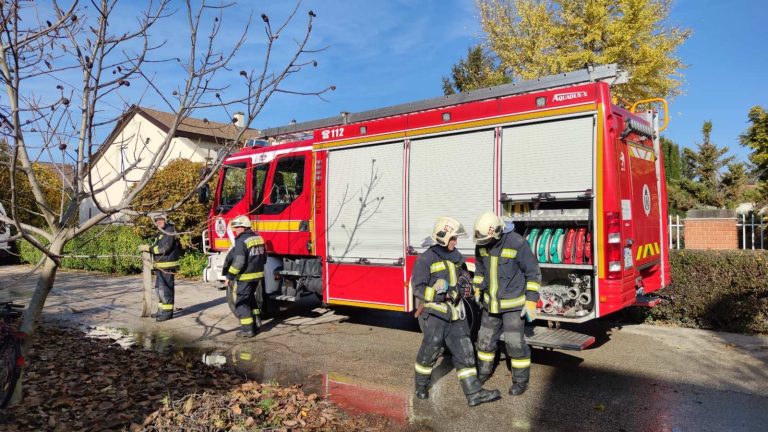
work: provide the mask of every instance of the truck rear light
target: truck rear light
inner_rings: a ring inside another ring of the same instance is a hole
[[[622,268],[621,259],[622,258],[621,251],[620,218],[619,212],[605,212],[606,236],[606,253],[607,275],[607,279],[620,279]]]

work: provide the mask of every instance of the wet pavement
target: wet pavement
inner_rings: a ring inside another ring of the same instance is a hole
[[[264,332],[245,342],[236,339],[237,321],[230,313],[221,291],[193,281],[178,281],[175,319],[161,324],[140,316],[142,293],[140,277],[110,277],[86,273],[60,272],[46,307],[45,321],[79,326],[93,337],[108,337],[121,343],[174,356],[186,356],[219,367],[226,367],[260,381],[276,381],[282,384],[302,384],[306,390],[324,395],[352,413],[379,413],[402,423],[408,422],[442,431],[490,430],[695,431],[764,431],[768,422],[768,337],[644,325],[618,326],[601,321],[585,328],[598,339],[594,347],[581,353],[534,350],[530,390],[519,398],[505,395],[512,376],[503,360],[486,387],[502,389],[503,400],[469,409],[460,390],[449,356],[438,360],[428,401],[412,397],[413,363],[421,336],[411,315],[349,308],[326,309],[309,297],[265,322]],[[24,266],[1,266],[0,271],[0,299],[26,299],[36,280]]]

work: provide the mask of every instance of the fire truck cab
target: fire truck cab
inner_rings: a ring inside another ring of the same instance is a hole
[[[250,215],[254,228],[265,240],[270,255],[265,288],[270,298],[292,301],[305,294],[316,294],[326,305],[346,305],[408,312],[415,308],[409,280],[416,256],[430,246],[431,227],[438,216],[456,217],[470,232],[476,216],[490,209],[514,222],[514,229],[526,238],[540,264],[543,277],[539,307],[540,318],[552,322],[585,322],[646,300],[643,296],[670,284],[666,223],[667,211],[665,181],[659,145],[659,114],[653,110],[637,113],[613,104],[609,87],[627,79],[613,64],[534,80],[266,130],[242,150],[224,159],[205,238],[210,261],[204,277],[209,281],[222,281],[221,264],[233,238],[227,222],[239,215]],[[468,238],[459,240],[458,249],[472,262],[475,244]]]

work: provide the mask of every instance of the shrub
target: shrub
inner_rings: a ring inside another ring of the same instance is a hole
[[[623,317],[639,314],[645,321],[654,320],[663,321],[683,326],[734,332],[761,333],[768,333],[768,251],[730,251],[682,250],[672,252],[670,256],[672,269],[672,285],[658,292],[664,300],[657,308],[631,311]]]
[[[143,212],[151,212],[159,209],[168,208],[175,204],[192,191],[200,178],[200,173],[205,164],[195,162],[185,159],[174,159],[156,173],[137,196],[135,210]],[[168,216],[178,232],[185,233],[179,236],[183,247],[188,247],[197,241],[206,225],[209,210],[207,206],[198,202],[194,193],[190,198]],[[144,237],[157,236],[157,231],[152,220],[146,217],[139,217],[134,220],[136,233]],[[215,177],[211,181],[210,186],[215,189]]]
[[[123,226],[109,226],[103,227],[97,226],[67,244],[64,251],[65,255],[73,255],[81,257],[66,257],[62,259],[61,267],[65,269],[78,269],[119,274],[141,273],[142,265],[138,246],[146,241],[137,235],[131,227]],[[43,254],[26,241],[20,241],[19,246],[21,260],[28,263],[36,264]],[[105,256],[107,258],[97,258]]]
[[[200,278],[207,264],[207,256],[198,250],[189,250],[186,254],[181,257],[180,262],[179,274],[182,276],[192,278]]]

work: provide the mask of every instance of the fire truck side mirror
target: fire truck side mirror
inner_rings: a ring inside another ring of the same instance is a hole
[[[210,198],[210,189],[208,184],[205,184],[199,188],[198,191],[198,202],[202,204],[206,204],[209,202]]]

